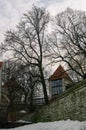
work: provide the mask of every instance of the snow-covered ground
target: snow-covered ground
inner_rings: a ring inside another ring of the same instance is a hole
[[[76,121],[67,120],[65,121],[59,121],[44,123],[38,123],[24,126],[12,129],[9,130],[86,130],[86,121],[82,122]]]

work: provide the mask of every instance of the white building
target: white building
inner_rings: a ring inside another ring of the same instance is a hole
[[[66,86],[72,83],[72,81],[68,74],[67,73],[61,65],[60,65],[50,77],[50,78],[46,80],[47,93],[48,95],[49,100],[50,100],[57,95],[58,95],[64,92],[65,90],[66,92]],[[43,104],[45,102],[44,97],[42,85],[39,85],[38,88],[38,91],[36,87],[35,93],[34,102],[36,104]]]

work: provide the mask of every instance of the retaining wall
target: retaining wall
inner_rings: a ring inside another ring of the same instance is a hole
[[[36,122],[54,121],[57,120],[64,120],[69,119],[74,120],[78,120],[82,121],[86,120],[86,80],[83,80],[85,81],[79,83],[68,90],[62,94],[58,96],[57,97],[57,98],[48,105],[46,106],[40,106],[40,108],[36,110],[33,120]]]

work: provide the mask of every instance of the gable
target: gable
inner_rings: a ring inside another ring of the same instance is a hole
[[[71,79],[67,73],[61,65],[60,65],[50,77],[49,79],[50,81],[58,79],[66,79],[71,80]]]

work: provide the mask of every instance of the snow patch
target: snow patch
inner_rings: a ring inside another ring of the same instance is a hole
[[[24,126],[12,129],[8,129],[11,130],[86,130],[86,121],[83,122],[77,121],[65,120],[67,121],[62,120],[64,121],[59,121],[44,123],[38,123]]]

